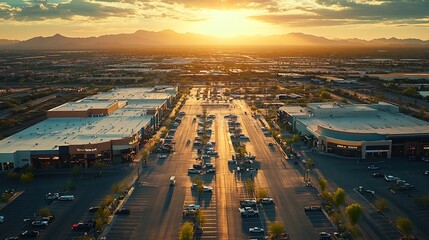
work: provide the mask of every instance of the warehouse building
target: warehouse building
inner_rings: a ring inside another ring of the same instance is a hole
[[[47,119],[9,137],[0,141],[0,171],[8,171],[18,167],[23,167],[27,165],[31,165],[37,168],[60,168],[78,164],[87,167],[98,161],[110,162],[115,158],[129,159],[142,147],[145,140],[151,136],[158,129],[167,109],[171,106],[176,97],[177,89],[173,87],[165,87],[160,90],[153,88],[125,88],[117,89],[85,98],[79,101],[67,103],[47,111]],[[170,92],[165,92],[166,88]]]
[[[394,105],[382,102],[377,104],[343,104],[332,102],[328,103],[311,103],[304,107],[295,106],[279,108],[278,113],[279,118],[291,126],[294,132],[300,134],[303,140],[313,147],[320,151],[347,157],[366,159],[377,158],[405,157],[408,159],[417,159],[429,157],[429,123],[400,113],[398,107]]]

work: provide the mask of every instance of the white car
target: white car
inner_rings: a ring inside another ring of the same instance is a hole
[[[200,205],[196,204],[191,204],[187,206],[187,210],[193,211],[191,210],[197,210],[201,208]]]
[[[205,192],[210,192],[214,189],[212,187],[208,186],[203,186],[204,193]]]
[[[305,159],[304,158],[301,162],[303,163],[301,164],[306,164],[307,163]]]
[[[3,223],[5,218],[3,217],[5,216],[0,216],[0,223]]]
[[[251,227],[253,228],[249,228],[249,232],[252,233],[264,233],[265,232],[263,228],[255,227]]]
[[[386,175],[385,178],[385,180],[389,182],[393,181],[398,180],[398,178],[391,175]]]
[[[159,159],[166,159],[167,157],[167,155],[165,154],[161,154],[163,155],[159,155]]]
[[[375,191],[367,189],[366,191],[365,189],[365,192],[371,194],[371,195],[375,195]]]
[[[74,196],[72,195],[63,195],[65,196],[60,196],[58,199],[58,200],[63,201],[72,201],[74,200]]]

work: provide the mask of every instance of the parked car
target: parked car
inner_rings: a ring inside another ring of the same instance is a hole
[[[3,217],[5,216],[0,216],[0,223],[3,223],[5,218]]]
[[[20,235],[21,238],[37,238],[37,236],[41,233],[38,231],[31,230],[27,230],[23,232]]]
[[[257,203],[256,200],[243,200],[245,201],[240,201],[240,205],[244,207],[256,206]]]
[[[319,239],[324,239],[322,240],[327,239],[331,239],[331,235],[329,233],[325,232],[320,232],[319,235]]]
[[[196,204],[191,204],[187,206],[186,209],[189,210],[197,210],[201,208],[200,205]]]
[[[65,196],[60,196],[58,199],[58,200],[63,201],[72,201],[74,200],[74,196],[72,195],[63,195]]]
[[[249,233],[263,233],[265,232],[263,228],[255,227],[251,227],[253,228],[249,228]]]
[[[424,173],[424,175],[429,175],[429,170],[425,170]]]
[[[304,207],[304,211],[320,211],[322,210],[320,206],[315,206],[316,205],[312,206],[308,206]]]
[[[198,174],[201,172],[193,168],[189,168],[188,170],[188,174]]]
[[[374,190],[366,189],[365,192],[370,194],[374,196],[375,195],[375,191]]]
[[[384,178],[385,176],[383,173],[379,172],[376,172],[372,173],[372,176],[375,178]]]
[[[33,221],[31,225],[34,227],[44,227],[48,226],[49,222],[48,224],[48,221],[40,220],[35,220],[37,221]]]
[[[204,193],[205,192],[212,192],[213,188],[209,186],[203,186]]]
[[[123,209],[118,210],[114,213],[117,215],[129,215],[130,213],[130,209],[123,208]]]
[[[89,212],[96,212],[101,208],[98,206],[94,206],[89,208]]]
[[[45,196],[45,200],[55,200],[59,198],[60,197],[59,193],[47,193]]]
[[[263,198],[260,200],[261,204],[274,204],[274,202],[272,198]]]
[[[398,178],[391,175],[386,175],[385,178],[386,181],[391,182],[397,180]]]
[[[83,231],[87,231],[91,230],[94,226],[94,223],[90,221],[89,222],[83,223],[82,222],[78,223],[72,225],[72,230]]]
[[[375,165],[369,165],[368,168],[370,170],[378,170],[381,168]]]

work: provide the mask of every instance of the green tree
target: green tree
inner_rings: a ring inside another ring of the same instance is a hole
[[[312,159],[308,158],[306,160],[306,167],[309,169],[313,169],[314,165],[314,161]]]
[[[106,195],[100,205],[102,209],[104,209],[108,207],[112,204],[114,200],[112,196],[111,195],[107,195],[107,197]]]
[[[407,239],[409,239],[409,237],[413,230],[413,227],[410,220],[408,218],[404,217],[398,217],[396,221],[396,227],[404,234]]]
[[[248,178],[247,177],[245,184],[247,192],[249,195],[253,194],[255,191],[255,183],[252,179]]]
[[[338,189],[333,193],[333,201],[334,205],[338,208],[345,203],[345,200],[346,194],[344,190],[345,189],[340,188],[336,188]]]
[[[327,180],[323,178],[319,178],[318,181],[318,182],[320,189],[321,192],[324,192],[326,189],[328,182]]]
[[[45,207],[47,208],[42,208],[38,210],[37,214],[39,215],[37,216],[46,217],[52,216],[52,213],[49,208]]]
[[[376,208],[377,212],[381,212],[386,209],[388,204],[387,200],[383,198],[379,198],[374,201],[374,207]]]
[[[77,165],[74,165],[72,169],[71,170],[71,174],[76,180],[77,176],[79,176],[81,173],[81,166]]]
[[[76,189],[76,187],[75,183],[72,179],[68,179],[66,182],[66,183],[65,187],[66,191],[71,191]]]
[[[182,226],[179,233],[179,240],[192,240],[193,238],[194,233],[193,229],[194,227],[192,223],[187,221],[182,225]]]
[[[278,239],[285,231],[285,229],[282,223],[278,222],[272,222],[269,226],[269,231],[271,234],[270,238],[273,239]]]
[[[28,184],[33,181],[33,174],[31,172],[27,172],[22,174],[21,175],[20,179],[23,184],[26,189],[28,185]]]
[[[105,163],[100,161],[96,161],[93,166],[93,167],[97,169],[98,175],[101,176],[102,170],[103,169],[107,166],[106,165]]]
[[[346,212],[349,218],[350,222],[352,225],[356,225],[360,218],[363,212],[362,207],[357,202],[346,207]]]
[[[300,138],[299,134],[294,134],[294,136],[292,138],[292,142],[294,143],[298,142]]]
[[[256,192],[257,194],[257,198],[266,198],[268,197],[268,193],[266,189],[262,188],[258,188]]]
[[[195,219],[198,224],[198,226],[202,228],[206,220],[206,218],[204,212],[199,209],[198,211],[197,209],[197,213]]]
[[[418,94],[417,88],[413,87],[407,87],[407,88],[403,90],[403,94],[407,95],[408,96],[417,96]]]

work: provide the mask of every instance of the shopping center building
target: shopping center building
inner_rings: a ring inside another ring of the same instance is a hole
[[[326,103],[310,103],[306,107],[294,106],[288,106],[279,108],[278,113],[278,117],[292,127],[293,131],[299,134],[305,142],[319,151],[343,156],[363,159],[378,158],[404,157],[407,159],[421,159],[429,156],[429,123],[425,121],[417,119],[399,112],[399,108],[394,105],[382,102],[375,104],[344,104],[333,102]]]
[[[167,109],[171,107],[176,98],[177,88],[168,86],[160,88],[120,88],[94,95],[75,102],[69,102],[47,111],[47,119],[11,136],[0,141],[0,171],[6,171],[27,165],[31,165],[37,168],[57,168],[68,167],[75,164],[79,164],[83,166],[90,166],[96,161],[111,162],[116,155],[120,160],[123,156],[129,157],[141,148],[145,140],[151,136],[158,129]]]

